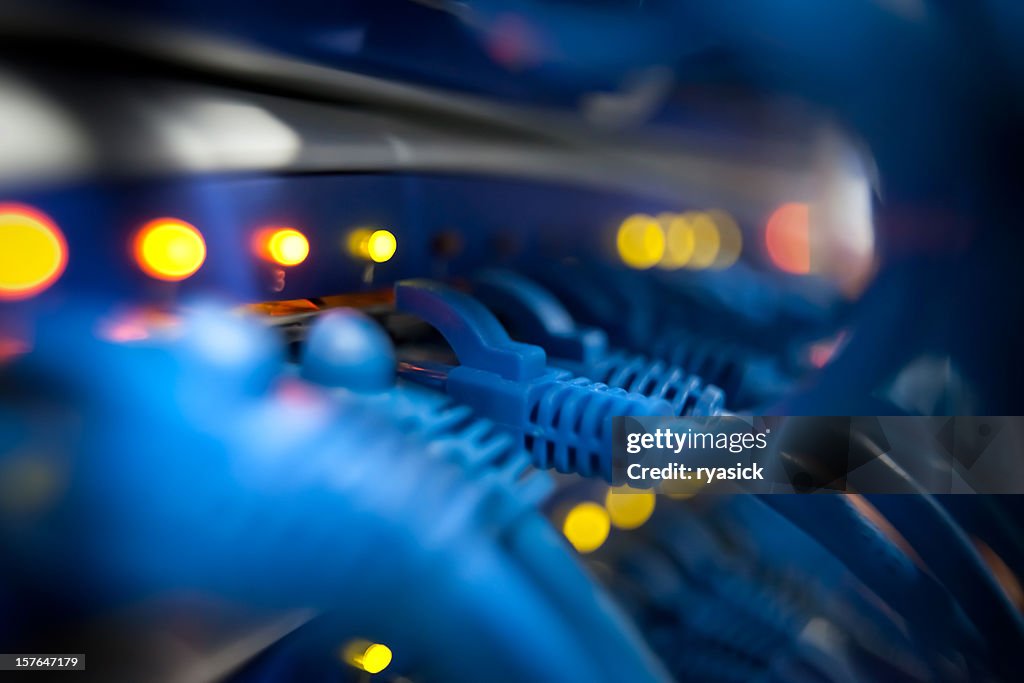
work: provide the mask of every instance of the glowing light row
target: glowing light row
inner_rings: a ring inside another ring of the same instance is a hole
[[[158,219],[143,227],[136,239],[136,257],[142,269],[154,278],[173,281],[185,279],[195,273],[204,263],[206,252],[205,243],[200,232],[194,226],[176,219]],[[308,238],[296,229],[288,227],[269,227],[256,232],[253,243],[254,252],[267,262],[282,266],[295,266],[305,261],[311,251]],[[389,230],[360,228],[351,233],[348,241],[350,254],[377,263],[383,263],[391,259],[397,250],[397,239]]]
[[[0,204],[0,300],[26,299],[41,293],[58,280],[65,270],[68,260],[67,242],[61,230],[47,215],[31,207],[18,204]],[[202,233],[194,226],[177,218],[164,217],[147,222],[134,236],[132,245],[134,258],[142,271],[152,278],[172,282],[184,280],[196,273],[206,261],[207,249]],[[290,227],[270,227],[258,231],[253,240],[253,250],[263,260],[281,266],[295,266],[305,261],[310,252],[309,240],[299,231]],[[393,257],[397,249],[397,239],[388,230],[359,228],[348,239],[349,252],[358,258],[376,263],[384,263]]]
[[[634,269],[645,270],[656,266],[668,270],[686,268],[695,270],[728,268],[738,259],[742,250],[742,234],[736,222],[728,213],[718,210],[700,212],[664,213],[659,215],[635,214],[627,217],[619,227],[616,237],[617,251],[623,263]]]
[[[647,490],[640,490],[623,487],[608,488],[603,505],[591,501],[585,501],[577,504],[569,510],[562,523],[563,534],[572,546],[580,553],[585,554],[593,552],[602,546],[609,536],[612,527],[627,530],[637,529],[648,521],[653,513],[656,502],[655,492]]]

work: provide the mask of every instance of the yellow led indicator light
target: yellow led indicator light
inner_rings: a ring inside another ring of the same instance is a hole
[[[370,259],[377,263],[382,263],[391,259],[397,250],[397,241],[394,235],[390,232],[386,230],[376,230],[370,235],[367,245],[367,251]]]
[[[629,530],[638,528],[649,520],[655,508],[656,496],[652,491],[630,489],[626,487],[615,487],[608,490],[605,500],[605,505],[612,525],[617,528]]]
[[[570,510],[565,519],[562,526],[563,534],[578,552],[586,554],[597,550],[606,540],[610,531],[610,521],[608,512],[599,504],[588,501],[578,504]]]
[[[67,247],[63,234],[45,214],[26,206],[10,204],[0,204],[0,299],[23,299],[37,295],[53,284],[63,274],[67,261]]]
[[[616,238],[616,246],[622,262],[629,267],[640,270],[648,269],[659,263],[664,254],[666,246],[665,235],[658,220],[648,215],[642,214],[635,214],[628,217],[619,227]]]
[[[342,657],[345,662],[357,669],[372,674],[380,673],[388,667],[392,660],[392,651],[386,645],[363,640],[356,640],[346,645],[342,651]]]
[[[134,246],[136,260],[143,271],[155,279],[170,281],[184,280],[196,272],[202,265],[206,257],[206,246],[202,236],[196,228],[186,222],[172,218],[162,218],[149,222],[140,230],[135,239]]]
[[[357,257],[377,263],[383,263],[391,259],[397,251],[397,240],[394,234],[384,229],[358,229],[349,236],[349,251]]]
[[[260,231],[257,235],[256,243],[257,253],[266,260],[284,266],[293,266],[302,263],[308,256],[310,248],[307,238],[300,232],[292,228],[268,228]]]

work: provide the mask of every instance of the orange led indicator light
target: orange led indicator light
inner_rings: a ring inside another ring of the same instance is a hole
[[[260,257],[269,262],[284,266],[295,266],[306,260],[310,250],[310,246],[306,237],[300,231],[287,227],[272,227],[258,231],[256,238],[256,251]]]
[[[201,233],[191,224],[175,218],[161,218],[148,222],[137,234],[134,241],[134,251],[136,260],[143,271],[153,278],[168,281],[181,281],[193,275],[204,263],[206,256],[206,245]]]

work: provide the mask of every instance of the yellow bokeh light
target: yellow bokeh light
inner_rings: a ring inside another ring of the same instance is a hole
[[[610,520],[609,515],[605,508],[593,502],[587,501],[578,504],[569,511],[563,523],[562,529],[565,536],[577,551],[581,553],[589,553],[598,549],[606,540],[610,531]]]
[[[661,260],[665,252],[665,235],[659,221],[649,215],[641,214],[635,214],[628,217],[619,227],[616,238],[616,244],[619,255],[624,264],[632,268],[641,270],[651,268]]]
[[[381,229],[372,230],[361,228],[352,232],[349,237],[348,244],[350,253],[358,257],[378,263],[383,263],[391,259],[397,251],[397,240],[394,234],[387,230]]]
[[[391,649],[386,645],[363,640],[356,640],[346,645],[342,651],[342,658],[353,667],[371,674],[381,673],[391,663],[393,656]]]
[[[659,267],[672,270],[681,268],[687,265],[693,257],[695,249],[695,234],[688,219],[684,216],[673,214],[667,214],[660,219],[665,227],[666,243],[664,256],[659,264]]]
[[[670,498],[677,500],[686,500],[692,498],[701,492],[706,482],[702,479],[693,479],[689,480],[664,480],[659,488],[659,490]]]
[[[655,510],[656,496],[652,491],[631,489],[627,487],[615,487],[609,489],[605,498],[605,507],[608,512],[611,524],[620,529],[635,529],[647,522]]]
[[[281,265],[288,266],[298,265],[306,259],[310,249],[308,240],[300,231],[290,228],[273,228],[260,233],[264,244],[261,250],[262,255],[269,260]]]
[[[689,229],[693,231],[694,249],[693,253],[685,267],[697,270],[709,268],[714,264],[720,249],[720,238],[716,223],[706,212],[688,212],[682,216],[688,221]]]
[[[195,227],[181,220],[170,218],[161,218],[148,223],[140,230],[135,239],[135,253],[137,262],[144,272],[154,278],[169,281],[178,281],[186,279],[197,271],[206,259],[206,246],[202,236]]]
[[[707,216],[713,221],[717,229],[719,244],[718,253],[710,267],[717,270],[723,270],[733,265],[739,258],[742,252],[743,240],[741,231],[735,219],[727,212],[721,210],[713,209],[706,212]]]
[[[696,270],[709,269],[723,269],[732,265],[739,257],[742,247],[742,236],[738,226],[729,213],[719,210],[712,210],[704,212],[692,211],[680,214],[663,213],[658,219],[663,228],[665,236],[664,254],[657,266],[670,270],[685,268]]]
[[[63,272],[67,262],[67,248],[63,235],[53,222],[43,214],[25,205],[0,205],[0,299],[19,299],[31,297],[43,291],[57,280]]]

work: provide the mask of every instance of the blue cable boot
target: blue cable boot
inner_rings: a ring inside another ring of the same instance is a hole
[[[396,284],[395,309],[417,316],[438,330],[450,345],[461,364],[453,367],[434,363],[400,363],[399,370],[402,375],[419,382],[441,387],[453,398],[513,432],[531,454],[536,466],[612,480],[611,426],[610,417],[627,415],[640,416],[675,415],[672,406],[665,400],[655,399],[581,378],[572,378],[569,371],[549,368],[543,348],[512,341],[500,323],[484,305],[464,293],[428,280],[409,280]]]

